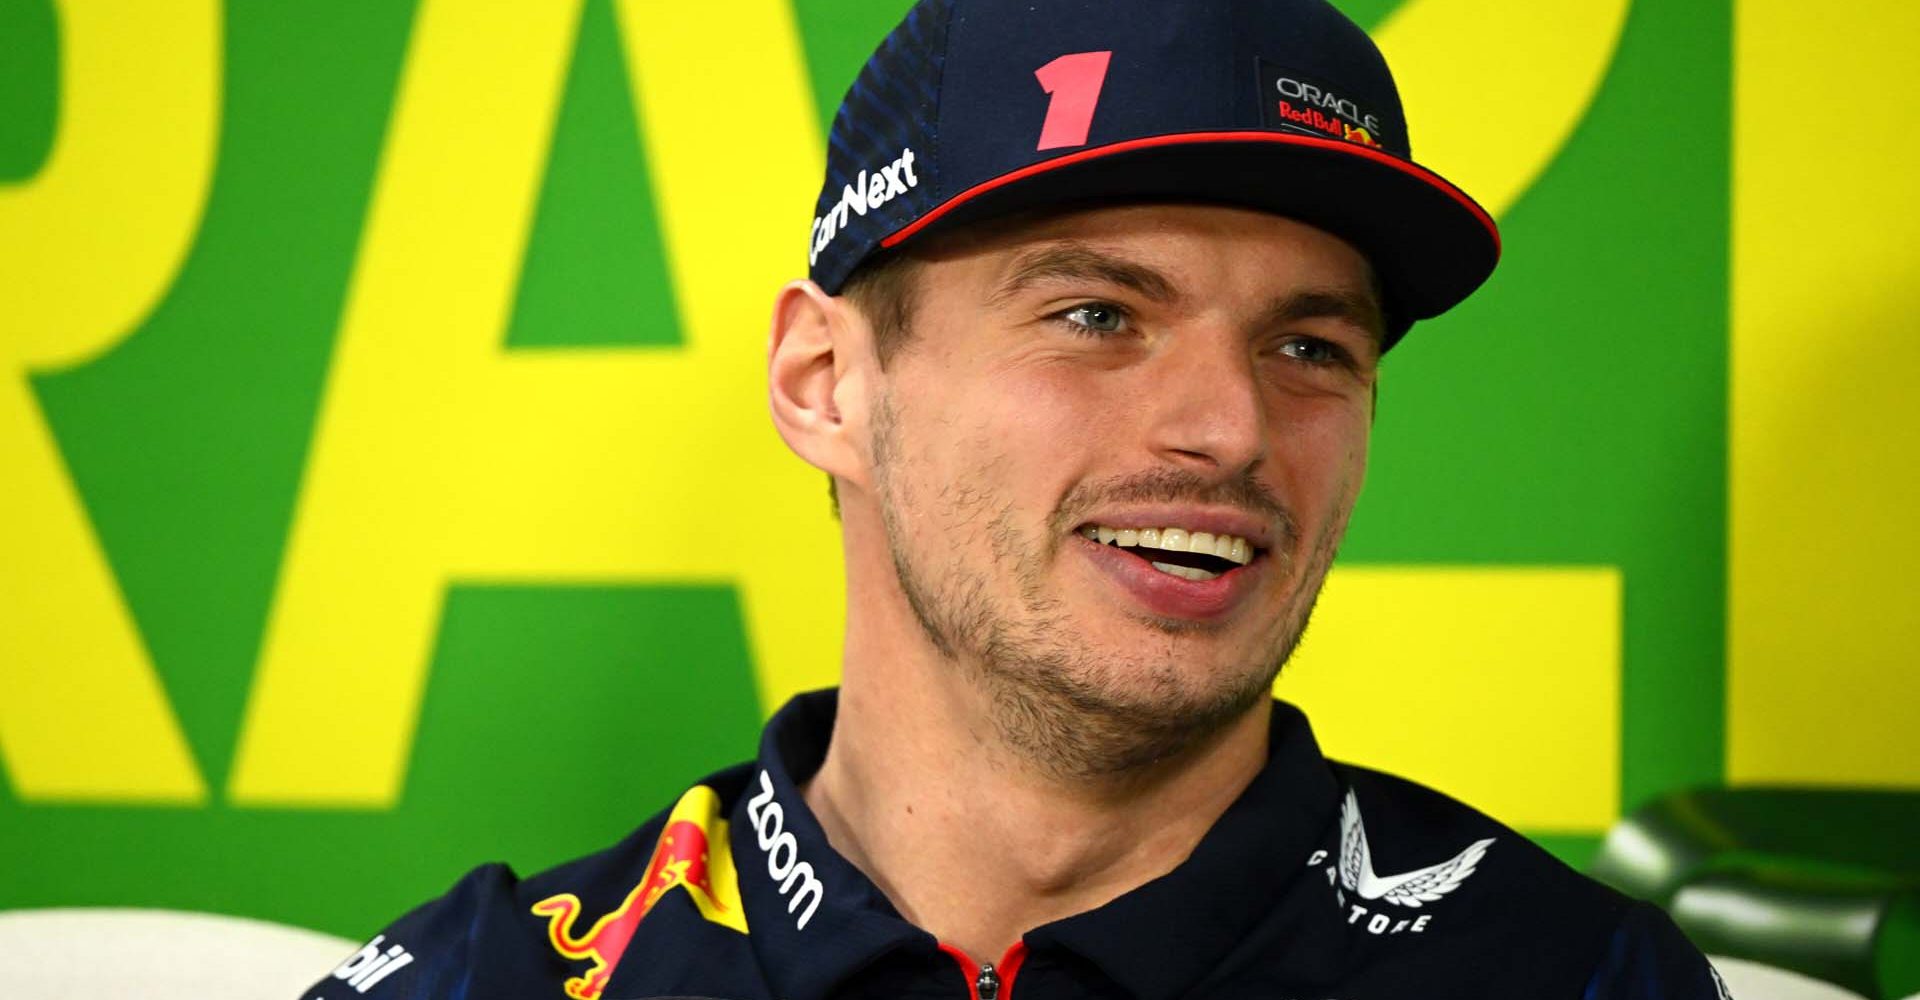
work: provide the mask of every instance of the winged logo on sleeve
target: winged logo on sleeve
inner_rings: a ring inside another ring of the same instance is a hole
[[[1382,876],[1375,872],[1356,795],[1349,789],[1342,807],[1341,830],[1340,879],[1347,890],[1366,900],[1383,899],[1389,903],[1416,908],[1441,898],[1454,890],[1470,876],[1494,839],[1479,839],[1448,861],[1404,873]]]

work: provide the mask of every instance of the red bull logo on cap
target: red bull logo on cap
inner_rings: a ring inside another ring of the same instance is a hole
[[[1262,81],[1263,120],[1268,126],[1338,139],[1375,148],[1385,148],[1382,140],[1386,126],[1382,119],[1336,88],[1306,79],[1292,70],[1276,66],[1263,59],[1259,61]]]
[[[1277,101],[1277,115],[1283,120],[1313,129],[1331,136],[1377,148],[1381,146],[1368,128],[1351,124],[1325,114],[1316,109],[1295,107],[1290,101]]]
[[[643,918],[667,892],[677,887],[684,890],[707,920],[747,933],[728,835],[728,823],[721,818],[718,795],[704,784],[688,790],[674,807],[641,880],[617,908],[596,920],[584,934],[573,933],[583,904],[574,893],[559,893],[533,905],[532,913],[548,918],[549,943],[564,957],[593,963],[584,974],[567,979],[564,985],[565,994],[575,1000],[598,1000]]]

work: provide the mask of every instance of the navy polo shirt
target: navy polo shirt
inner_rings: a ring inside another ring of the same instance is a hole
[[[617,845],[524,880],[498,863],[474,869],[446,895],[402,917],[310,989],[310,1000],[414,998],[816,1000],[842,997],[939,1000],[1436,1000],[1440,998],[1715,1000],[1726,995],[1706,962],[1661,911],[1592,882],[1499,823],[1439,793],[1389,775],[1324,759],[1300,711],[1274,702],[1268,763],[1178,867],[1098,908],[1033,929],[986,967],[903,919],[869,878],[833,850],[798,790],[823,761],[833,727],[835,691],[798,696],[769,721],[757,760],[709,776]]]

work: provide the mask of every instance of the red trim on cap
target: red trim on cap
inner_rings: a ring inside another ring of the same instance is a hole
[[[1468,210],[1486,229],[1499,256],[1501,244],[1498,228],[1486,211],[1463,192],[1432,171],[1379,150],[1346,141],[1266,131],[1232,131],[1179,133],[1134,139],[1079,151],[1026,166],[980,183],[962,191],[908,225],[881,239],[882,247],[893,248],[950,211],[980,195],[1031,176],[1092,159],[1140,149],[1161,146],[1254,141],[1323,148],[1347,154],[1362,156],[1393,168],[1440,191]]]

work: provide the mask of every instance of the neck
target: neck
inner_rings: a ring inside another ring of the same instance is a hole
[[[872,879],[907,919],[978,960],[994,962],[1029,929],[1102,904],[1178,866],[1265,763],[1270,707],[1264,700],[1195,747],[1126,773],[1077,779],[1046,773],[999,743],[988,703],[967,670],[912,642],[880,642],[874,631],[850,627],[838,718],[826,760],[803,793],[837,849]]]

